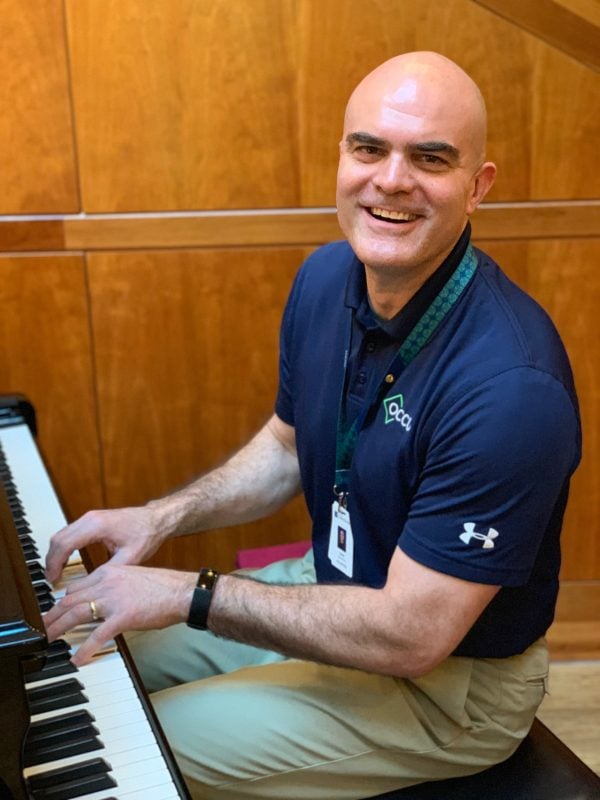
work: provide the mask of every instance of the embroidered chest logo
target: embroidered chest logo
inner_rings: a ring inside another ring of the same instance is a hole
[[[472,522],[467,522],[463,524],[464,532],[459,535],[460,539],[467,544],[471,543],[471,539],[479,540],[483,542],[482,549],[492,549],[496,546],[494,540],[499,536],[499,532],[493,528],[489,528],[487,533],[482,533],[475,530],[476,523]]]
[[[407,432],[411,430],[412,418],[404,409],[403,394],[398,394],[384,399],[385,421],[385,425],[395,422],[399,423]]]

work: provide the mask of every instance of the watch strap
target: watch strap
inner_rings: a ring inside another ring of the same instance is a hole
[[[187,625],[193,628],[201,630],[206,630],[209,611],[213,595],[214,588],[219,577],[219,573],[212,569],[200,569],[197,583],[193,594],[187,621]]]

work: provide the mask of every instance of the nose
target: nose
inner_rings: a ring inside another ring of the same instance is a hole
[[[374,185],[385,194],[394,194],[404,192],[410,192],[414,185],[414,178],[411,165],[400,153],[392,153],[378,163],[378,168],[374,176]]]

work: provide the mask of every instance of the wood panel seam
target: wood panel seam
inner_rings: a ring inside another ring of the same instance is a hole
[[[334,208],[305,208],[242,212],[214,211],[110,215],[66,215],[50,219],[38,217],[17,220],[0,216],[0,252],[51,251],[70,251],[152,250],[161,249],[316,245],[342,238]],[[473,214],[473,233],[475,238],[504,240],[527,239],[593,238],[600,235],[600,199],[587,201],[503,203],[484,204]]]

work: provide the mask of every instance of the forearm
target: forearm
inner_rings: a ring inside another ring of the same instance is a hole
[[[152,511],[156,528],[162,530],[167,537],[238,524],[260,518],[274,512],[300,491],[300,477],[292,429],[273,416],[250,442],[221,466],[167,497],[152,501],[146,506]]]
[[[410,615],[398,615],[390,625],[389,598],[384,598],[384,591],[355,585],[301,585],[287,586],[269,585],[230,574],[219,578],[209,613],[209,629],[218,635],[256,646],[281,652],[291,657],[348,667],[389,675],[410,676],[423,670],[418,643],[421,639]]]
[[[217,582],[208,616],[208,628],[218,635],[281,652],[289,656],[400,677],[416,677],[428,672],[453,652],[499,589],[497,585],[478,584],[437,572],[414,561],[397,548],[391,560],[385,585],[379,589],[353,585],[271,585],[234,575],[222,576]]]

